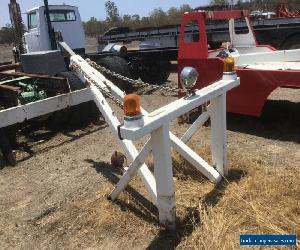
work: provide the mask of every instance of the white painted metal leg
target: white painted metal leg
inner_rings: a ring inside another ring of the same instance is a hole
[[[115,136],[119,135],[118,134],[117,127],[121,124],[117,118],[104,97],[97,87],[91,84],[90,89],[92,94],[95,102],[101,113],[104,117],[106,122],[108,123]],[[151,172],[144,163],[140,169],[139,167],[138,173],[153,201],[156,205],[156,185],[154,177]],[[135,147],[132,141],[126,140],[119,140],[119,137],[118,140],[129,160],[133,161],[138,156],[138,152]]]
[[[175,197],[173,183],[173,177],[172,164],[170,143],[169,132],[168,124],[166,124],[151,133],[151,141],[152,149],[154,160],[154,173],[156,181],[157,199],[157,204],[159,212],[159,220],[161,224],[171,229],[175,229]]]
[[[130,181],[134,174],[143,164],[146,158],[149,154],[151,151],[151,144],[150,140],[148,140],[138,155],[131,164],[125,173],[117,184],[114,188],[110,195],[111,200],[115,200],[126,187]]]
[[[222,177],[218,171],[216,170],[203,159],[196,153],[190,148],[175,136],[174,135],[170,135],[172,142],[172,147],[180,154],[192,165],[205,176],[210,180],[215,183],[219,182],[222,178]]]
[[[182,142],[187,143],[191,138],[196,131],[207,121],[209,117],[209,113],[206,111],[207,112],[203,112],[190,127],[182,137],[181,140]]]
[[[217,169],[222,176],[226,176],[228,174],[227,157],[227,141],[226,118],[226,94],[217,97],[211,100],[209,109],[210,113],[211,123],[212,139],[211,137],[212,156],[212,160],[213,164]]]

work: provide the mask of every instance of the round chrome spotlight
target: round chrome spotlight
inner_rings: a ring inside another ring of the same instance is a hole
[[[186,90],[190,90],[195,86],[198,79],[199,74],[198,73],[196,69],[192,67],[184,67],[182,71],[181,72],[180,76],[180,80],[182,87]]]

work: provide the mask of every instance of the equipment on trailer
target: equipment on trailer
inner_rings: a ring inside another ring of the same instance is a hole
[[[82,115],[78,118],[78,110],[80,113],[80,108],[84,110],[84,114],[91,115],[93,111],[93,106],[88,103],[91,100],[84,90],[85,86],[83,82],[72,72],[61,72],[58,74],[62,77],[57,77],[46,75],[31,74],[22,72],[15,72],[0,72],[0,79],[4,79],[0,83],[0,148],[1,154],[0,161],[9,165],[15,165],[15,157],[11,146],[15,141],[15,136],[18,124],[39,117],[39,121],[53,118],[52,120],[57,119],[57,111],[65,109],[63,121],[68,122],[72,122],[72,112],[76,112],[76,119],[81,119]],[[80,104],[83,106],[70,109],[69,107],[78,105]],[[59,116],[60,122],[62,122],[61,116]],[[77,108],[77,110],[72,111]]]
[[[278,51],[273,47],[266,45],[258,45],[251,25],[249,19],[249,15],[248,11],[233,10],[234,11],[197,12],[184,14],[182,18],[180,44],[178,60],[178,73],[180,74],[183,68],[188,67],[194,67],[199,73],[204,72],[197,82],[195,88],[200,89],[208,85],[212,82],[217,81],[222,78],[223,73],[224,63],[228,57],[235,61],[236,71],[241,80],[241,85],[228,93],[227,104],[227,110],[231,112],[255,116],[260,116],[265,102],[270,94],[277,88],[282,87],[289,88],[300,88],[300,49],[296,50]],[[205,30],[205,24],[206,20],[229,20],[229,24],[230,44],[227,49],[207,50],[207,38]],[[186,25],[192,22],[196,23],[198,27],[199,35],[193,42],[185,41],[185,35]],[[235,26],[235,20],[244,18],[248,28],[248,32],[241,33],[236,31]],[[179,98],[184,94],[179,92]],[[179,81],[178,85],[180,88],[181,84]]]
[[[288,10],[288,7],[287,7],[285,2],[278,2],[276,9],[276,14],[278,18],[295,17],[300,17],[300,13],[299,11],[295,12],[292,12]]]

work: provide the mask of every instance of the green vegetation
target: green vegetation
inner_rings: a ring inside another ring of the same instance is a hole
[[[137,14],[133,15],[127,15],[120,16],[118,9],[115,3],[111,1],[107,1],[105,4],[105,8],[107,16],[105,20],[101,21],[94,17],[91,17],[89,21],[84,22],[84,27],[87,35],[93,35],[100,34],[112,27],[128,27],[132,29],[135,29],[147,27],[157,27],[167,25],[179,24],[181,17],[184,12],[191,11],[193,10],[189,5],[185,4],[178,8],[172,7],[166,12],[159,8],[152,10],[147,17],[141,17]]]
[[[166,12],[159,8],[152,10],[149,14],[149,16],[141,17],[137,14],[131,15],[126,14],[122,16],[119,13],[117,5],[112,1],[106,1],[104,5],[107,16],[105,20],[99,20],[95,17],[91,17],[89,21],[83,23],[87,35],[98,35],[113,27],[128,27],[134,30],[136,29],[150,27],[157,27],[167,25],[179,24],[183,13],[194,10],[186,3],[178,8],[174,7],[169,8]],[[211,0],[210,3],[212,4],[225,5],[236,4],[239,9],[259,10],[266,11],[274,11],[279,0]],[[0,44],[9,44],[13,43],[13,29],[10,24],[0,29]],[[288,5],[289,9],[293,11],[300,10],[300,0],[287,0],[285,1]]]
[[[1,28],[0,31],[0,44],[12,44],[14,41],[14,34],[13,29],[11,25],[7,24],[6,26]]]
[[[141,17],[137,14],[133,15],[127,15],[120,16],[117,5],[112,1],[108,1],[104,4],[107,16],[105,20],[101,21],[94,17],[91,17],[89,21],[84,22],[84,27],[87,35],[95,35],[100,34],[112,27],[128,27],[134,30],[136,29],[150,27],[157,27],[166,25],[170,25],[179,24],[183,13],[189,11],[194,10],[187,4],[182,5],[178,8],[172,7],[166,12],[159,8],[152,10],[147,17]],[[211,4],[225,5],[236,4],[238,8],[243,9],[269,11],[274,11],[277,4],[280,0],[211,0]],[[300,10],[300,0],[286,0],[289,8],[294,11]]]
[[[274,11],[276,7],[279,2],[285,2],[290,9],[291,10],[300,10],[300,4],[299,0],[235,0],[237,1],[231,0],[211,0],[210,2],[211,4],[224,5],[236,4],[239,8],[248,9],[252,11],[255,10],[270,11]]]

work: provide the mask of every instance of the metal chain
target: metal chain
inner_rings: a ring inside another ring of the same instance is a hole
[[[87,60],[86,58],[87,63],[93,67],[98,70],[102,73],[105,73],[114,77],[128,82],[134,86],[139,87],[146,87],[150,88],[154,90],[158,90],[170,92],[178,92],[179,90],[183,91],[183,89],[172,87],[155,85],[151,84],[141,81],[132,79],[124,76],[120,74],[114,72],[104,67],[99,65],[95,62],[88,58]]]
[[[111,92],[105,90],[95,81],[79,67],[76,65],[71,63],[70,68],[74,70],[78,70],[81,74],[83,74],[89,84],[92,84],[97,87],[104,96],[110,99],[116,103],[120,108],[123,108],[123,102],[122,102],[111,94]],[[106,86],[109,90],[111,88],[104,82],[103,82]]]

